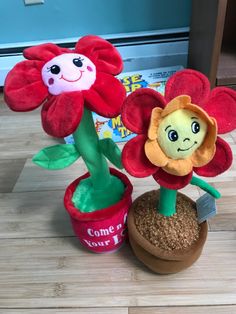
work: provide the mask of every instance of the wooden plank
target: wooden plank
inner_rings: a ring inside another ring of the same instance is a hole
[[[58,314],[56,313],[65,314],[115,314],[128,314],[128,308],[119,308],[111,307],[109,308],[77,308],[71,309],[73,308],[57,309],[32,309],[34,310],[26,309],[6,309],[0,310],[0,314],[15,314],[19,313],[28,314]]]
[[[235,130],[230,133],[230,134],[232,138],[234,143],[236,144],[236,130]],[[236,150],[235,149],[235,144],[234,147],[234,155],[235,153]]]
[[[120,308],[113,307],[107,308],[81,308],[49,309],[32,309],[34,310],[28,309],[4,309],[2,312],[0,309],[0,314],[14,314],[18,313],[31,314],[58,314],[56,313],[65,314],[78,314],[76,313],[83,314],[200,314],[204,313],[211,314],[236,314],[236,306],[232,305],[227,306],[223,306],[199,307],[143,307]]]
[[[127,245],[115,253],[96,255],[80,249],[75,238],[14,239],[10,240],[0,239],[0,308],[26,308],[89,307],[170,306],[195,306],[218,305],[230,305],[235,304],[236,280],[236,270],[235,266],[236,254],[236,232],[211,232],[202,256],[195,265],[183,272],[174,275],[160,276],[149,271],[135,258]]]
[[[55,145],[61,142],[61,140],[50,137],[43,133],[38,133],[38,134],[31,132],[31,128],[29,124],[29,127],[24,130],[24,132],[18,132],[18,131],[14,134],[10,134],[9,131],[3,133],[5,134],[0,135],[0,151],[1,149],[0,159],[5,159],[30,158],[40,150],[47,146]]]
[[[130,308],[129,310],[129,314],[181,314],[200,314],[204,313],[211,314],[235,314],[236,312],[236,306],[234,305],[232,305],[227,306],[218,306],[204,307],[206,306],[198,307],[154,307],[149,308],[145,307],[135,308]]]
[[[29,238],[38,237],[73,236],[74,234],[70,223],[69,216],[64,208],[63,201],[64,191],[47,191],[43,192],[33,192],[9,194],[0,194],[0,238]]]
[[[236,230],[236,206],[235,181],[233,182],[224,182],[220,181],[222,182],[215,182],[213,185],[219,190],[222,195],[222,198],[221,198],[216,201],[217,207],[217,215],[209,220],[209,222],[210,230],[214,231],[235,230]]]
[[[25,166],[19,177],[13,190],[13,192],[39,191],[56,190],[63,190],[73,181],[78,177],[84,174],[87,170],[84,164],[81,159],[77,161],[69,167],[62,170],[55,171],[51,171],[43,169],[35,165],[31,160],[32,159],[27,159]]]
[[[225,215],[225,212],[224,214],[220,214],[218,213],[215,217],[211,218],[208,223],[209,223],[209,229],[212,231],[219,231],[232,230],[236,230],[235,213]],[[236,207],[234,205],[234,211]]]
[[[61,139],[57,139],[49,136],[44,132],[42,128],[41,123],[40,109],[30,112],[26,112],[22,113],[18,112],[13,112],[4,104],[0,102],[1,117],[0,130],[0,159],[13,159],[30,157],[46,146],[53,145],[58,143],[62,141]]]
[[[1,160],[0,158],[0,193],[4,193],[11,192],[22,170],[25,163],[26,159],[13,159]]]

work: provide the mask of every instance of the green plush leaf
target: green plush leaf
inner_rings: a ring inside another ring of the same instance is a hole
[[[38,152],[33,158],[32,161],[37,165],[43,168],[50,170],[58,170],[63,169],[69,166],[75,162],[80,156],[80,154],[77,150],[75,145],[73,144],[58,144],[58,145],[47,147]]]
[[[112,139],[108,138],[102,140],[100,140],[99,143],[101,150],[105,157],[114,165],[118,168],[121,169],[123,169],[123,167],[121,159],[121,151],[118,146],[114,143]]]
[[[215,198],[217,199],[221,197],[221,195],[218,190],[217,190],[212,186],[208,184],[208,183],[201,179],[197,177],[193,176],[190,182],[193,185],[195,185],[199,187],[211,195]]]

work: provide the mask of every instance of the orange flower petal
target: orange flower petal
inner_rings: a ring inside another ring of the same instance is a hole
[[[162,114],[163,109],[157,107],[152,110],[152,112],[150,121],[150,125],[148,131],[148,138],[151,140],[156,140],[157,136],[157,132],[158,126],[160,122],[161,116],[161,112]]]
[[[202,145],[195,151],[191,157],[192,162],[194,167],[201,167],[205,165],[210,162],[213,158],[215,154],[216,149],[216,145],[215,145],[217,137],[217,124],[214,118],[210,118],[207,122],[208,122],[208,128],[206,136]]]
[[[192,162],[190,158],[186,158],[188,159],[177,159],[179,160],[170,159],[169,158],[168,163],[164,168],[163,166],[163,170],[170,174],[178,176],[184,176],[189,174],[190,173],[191,173],[193,167]]]
[[[145,149],[145,153],[150,162],[155,165],[159,167],[162,167],[167,165],[168,161],[168,159],[161,149],[159,145],[156,140],[150,140],[148,139],[145,144],[144,149]]]
[[[165,108],[162,113],[162,118],[179,109],[187,109],[192,110],[188,107],[191,105],[191,97],[187,95],[180,95],[170,101]]]

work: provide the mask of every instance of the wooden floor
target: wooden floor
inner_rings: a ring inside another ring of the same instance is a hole
[[[152,314],[156,313],[167,314],[177,313],[181,314],[206,313],[236,313],[236,161],[226,174],[210,180],[224,196],[218,202],[218,215],[210,220],[210,233],[201,258],[190,269],[174,275],[162,276],[154,274],[144,267],[134,256],[128,244],[124,246],[117,252],[112,254],[96,255],[83,249],[73,234],[68,217],[63,207],[63,194],[68,183],[85,172],[85,168],[81,161],[62,171],[49,172],[32,165],[31,158],[37,151],[45,146],[58,143],[57,139],[50,138],[41,129],[39,111],[27,113],[14,113],[7,109],[0,93],[0,312],[5,314],[14,313],[34,314],[55,313],[118,314]],[[153,179],[132,179],[134,186],[134,198],[144,192],[157,187]],[[196,200],[203,192],[194,187],[188,186],[185,190],[186,194]],[[236,132],[224,136],[230,144],[236,158]]]

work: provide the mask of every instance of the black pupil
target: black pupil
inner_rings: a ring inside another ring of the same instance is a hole
[[[60,67],[57,65],[53,65],[53,67],[52,65],[50,69],[51,73],[56,74],[58,74],[60,71]]]
[[[77,58],[73,59],[73,61],[74,65],[78,67],[82,67],[83,63],[82,62],[79,58]]]
[[[197,122],[193,122],[191,128],[192,128],[192,132],[196,134],[197,133],[200,131],[200,124]]]
[[[168,138],[171,139],[169,140],[173,142],[178,140],[178,135],[177,131],[173,130],[170,130],[168,133]]]

